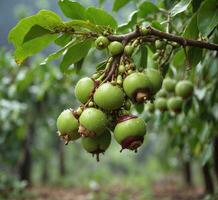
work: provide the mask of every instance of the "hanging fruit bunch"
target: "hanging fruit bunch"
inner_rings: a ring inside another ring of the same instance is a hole
[[[101,34],[95,41],[95,45],[97,49],[102,50],[107,48],[109,53],[109,57],[103,69],[98,71],[91,77],[85,77],[79,80],[75,87],[75,95],[78,101],[82,103],[80,107],[76,110],[70,109],[64,110],[57,119],[57,125],[59,136],[64,140],[67,145],[69,141],[72,141],[81,138],[81,143],[85,150],[90,153],[97,156],[97,160],[99,160],[99,154],[104,153],[110,145],[112,135],[121,146],[121,150],[126,149],[137,152],[137,150],[143,143],[146,132],[146,124],[144,120],[136,116],[131,114],[130,109],[133,104],[143,104],[147,102],[153,101],[156,94],[160,89],[162,85],[163,78],[159,70],[151,68],[139,71],[134,63],[132,56],[136,47],[141,44],[139,39],[116,41],[112,41],[107,37]],[[140,29],[141,33],[144,30]]]

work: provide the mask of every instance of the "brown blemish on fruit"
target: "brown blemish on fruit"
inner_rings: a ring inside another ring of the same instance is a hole
[[[124,115],[120,116],[117,120],[117,124],[131,119],[136,118],[137,118],[137,116],[131,115]]]
[[[122,148],[121,151],[121,153],[123,149],[128,149],[137,151],[138,147],[140,147],[142,144],[144,140],[144,137],[142,136],[129,136],[128,138],[124,139],[121,143]]]

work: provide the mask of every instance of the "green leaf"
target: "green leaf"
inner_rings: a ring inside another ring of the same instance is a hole
[[[81,69],[84,62],[84,58],[82,58],[82,59],[75,63],[74,65],[74,69],[75,73],[78,73]]]
[[[170,13],[172,17],[175,16],[180,13],[184,12],[186,9],[187,11],[187,9],[192,1],[193,0],[181,0],[179,3],[174,6],[170,12]]]
[[[55,40],[55,44],[56,44],[62,47],[68,44],[72,39],[72,35],[66,33],[62,35]]]
[[[198,11],[197,20],[198,28],[200,32],[201,32],[203,36],[208,36],[211,32],[218,24],[218,11],[217,0],[205,0],[201,5],[201,6]]]
[[[184,32],[183,35],[185,38],[197,39],[199,34],[199,32],[197,24],[197,16],[195,13],[186,27]]]
[[[189,62],[192,66],[196,66],[202,59],[203,50],[200,48],[194,47],[190,47],[188,51],[188,58]]]
[[[110,26],[110,27],[115,29],[116,27],[117,29],[117,23],[115,19],[108,13],[104,10],[99,8],[91,7],[89,7],[86,12],[87,19],[91,22],[97,25]]]
[[[133,28],[137,22],[138,12],[139,11],[135,11],[130,14],[128,22],[124,24],[122,24],[118,27],[117,31],[119,32],[123,32],[128,31],[128,30]]]
[[[91,47],[91,40],[86,40],[81,42],[80,42],[76,44],[67,50],[60,65],[62,73],[63,72],[65,72],[70,65],[75,63],[79,61],[86,56],[88,52]]]
[[[36,37],[37,33],[32,39],[29,35],[26,40],[28,41],[24,43],[24,39],[31,29],[33,27],[37,25],[51,32],[53,32],[59,28],[60,28],[64,25],[63,24],[60,17],[55,13],[50,11],[45,10],[41,10],[40,12],[35,15],[22,19],[10,32],[8,37],[9,41],[13,43],[15,50],[14,56],[17,63],[20,64],[28,57],[33,55],[37,53],[46,47],[54,40],[57,38],[57,34],[41,34],[39,30],[38,34],[38,37]],[[38,30],[40,28],[35,28],[31,30]]]
[[[79,3],[74,1],[68,0],[59,0],[59,2],[58,3],[62,11],[66,17],[73,19],[82,19],[82,20],[86,19],[86,15],[85,13],[86,11],[84,7]]]
[[[143,3],[139,5],[139,16],[143,18],[145,18],[147,15],[155,13],[159,11],[159,8],[154,4],[150,2],[147,1],[143,2]]]
[[[204,0],[192,0],[192,5],[193,13],[197,11],[203,1]]]
[[[151,26],[161,31],[165,31],[163,25],[162,25],[157,21],[152,21]]]
[[[96,65],[96,69],[97,71],[101,70],[105,68],[107,63],[107,60],[103,61],[99,63]]]
[[[138,68],[146,68],[147,66],[147,61],[148,51],[146,46],[144,45],[142,45],[142,47],[141,45],[133,55],[133,59],[135,64],[137,67]]]
[[[35,26],[31,27],[30,31],[26,34],[24,38],[23,43],[27,42],[33,39],[36,39],[37,37],[41,37],[47,34],[51,34],[52,33],[48,30],[38,25],[33,25]]]
[[[113,11],[117,12],[115,11],[117,11],[123,7],[128,3],[131,1],[129,0],[115,0],[113,6]]]

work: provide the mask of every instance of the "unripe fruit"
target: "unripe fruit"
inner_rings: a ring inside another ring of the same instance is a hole
[[[143,27],[142,26],[140,30],[142,34],[143,35],[145,36],[148,35],[149,32],[147,28]]]
[[[121,74],[125,72],[125,66],[124,65],[120,65],[118,69],[119,73],[121,73]]]
[[[183,81],[179,81],[176,86],[175,91],[176,91],[176,95],[177,95],[185,99],[189,97],[193,94],[193,85],[191,81],[187,80],[181,80]]]
[[[107,119],[106,115],[100,110],[95,108],[88,108],[84,110],[79,119],[80,125],[79,129],[79,133],[84,136],[98,136],[102,134],[106,130],[108,122]]]
[[[162,97],[157,98],[154,102],[155,108],[161,111],[162,112],[166,111],[167,109],[167,99]]]
[[[100,86],[95,92],[94,97],[94,102],[101,108],[105,110],[113,110],[117,109],[121,107],[124,101],[124,94],[122,90],[119,86],[115,86],[108,82],[101,85]]]
[[[174,112],[177,113],[181,112],[183,103],[183,101],[181,97],[170,97],[172,98],[168,99],[167,104],[167,106],[169,110]]]
[[[159,97],[165,97],[166,98],[168,94],[165,89],[160,89],[162,90],[159,90],[156,96]]]
[[[107,37],[103,36],[99,36],[95,41],[95,45],[97,49],[102,50],[100,49],[105,49],[109,44],[110,43]]]
[[[124,115],[118,119],[118,122],[114,130],[114,136],[116,140],[120,145],[121,143],[122,149],[138,150],[137,149],[138,147],[142,145],[144,138],[145,133],[146,135],[146,126],[145,122],[141,119],[131,115]]]
[[[67,143],[71,140],[75,140],[79,138],[80,136],[78,132],[79,124],[78,120],[74,117],[72,110],[68,109],[62,112],[57,119],[57,127],[59,134],[59,136],[63,137],[63,139],[65,139]]]
[[[163,79],[163,78],[159,71],[154,69],[146,69],[145,72],[146,75],[152,84],[152,94],[154,94],[158,91],[159,91],[162,85]]]
[[[163,88],[168,92],[174,92],[176,84],[176,81],[172,79],[168,78],[167,78],[163,80]]]
[[[158,49],[163,49],[165,47],[166,43],[165,41],[156,40],[155,43],[155,47]]]
[[[157,61],[160,55],[157,51],[156,53],[153,54],[153,60]]]
[[[130,45],[126,45],[124,49],[124,53],[128,56],[131,56],[134,50],[134,47]]]
[[[124,48],[122,44],[122,43],[115,41],[113,42],[111,42],[108,47],[110,54],[113,56],[120,54],[123,52]]]
[[[145,74],[140,72],[135,72],[131,74],[124,79],[123,86],[125,92],[133,101],[138,102],[143,102],[150,98],[151,88],[152,90],[152,85],[151,83]]]
[[[111,141],[111,135],[109,131],[107,130],[105,130],[105,131],[102,135],[93,137],[83,137],[82,140],[82,145],[85,150],[93,155],[94,156],[95,154],[98,162],[99,160],[99,154],[104,153],[110,145]]]
[[[154,104],[150,102],[149,101],[146,105],[146,110],[150,112],[151,113],[153,113],[155,109]]]
[[[95,85],[94,81],[91,78],[85,77],[81,79],[77,82],[77,83],[75,87],[75,95],[78,100],[82,103],[85,104],[89,99],[93,91],[94,91]]]

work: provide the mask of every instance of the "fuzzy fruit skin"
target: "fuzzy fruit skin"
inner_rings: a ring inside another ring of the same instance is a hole
[[[82,141],[82,145],[85,150],[90,153],[101,153],[105,152],[106,149],[110,146],[111,140],[111,135],[109,131],[107,129],[102,135],[94,137],[83,137],[81,143]]]
[[[107,37],[103,36],[99,36],[95,41],[95,45],[97,49],[101,50],[106,48],[109,44],[110,43]]]
[[[78,120],[75,118],[71,110],[69,108],[68,110],[64,110],[59,116],[57,119],[57,128],[60,134],[60,136],[68,135],[70,140],[75,140],[79,138],[80,136],[78,132],[79,124]]]
[[[77,82],[77,83],[75,87],[75,95],[78,100],[82,103],[85,104],[88,100],[91,94],[94,90],[95,86],[94,82],[91,78],[85,77],[81,79]]]
[[[95,91],[94,98],[94,100],[97,105],[101,108],[105,110],[114,110],[119,108],[123,105],[124,101],[124,94],[122,90],[119,86],[115,86],[108,82],[103,84]]]
[[[131,56],[134,50],[134,47],[130,45],[126,45],[124,49],[124,53],[128,56]]]
[[[160,97],[156,99],[154,103],[156,109],[157,109],[163,112],[167,110],[167,99],[162,97]]]
[[[161,89],[161,91],[160,89],[156,96],[158,97],[162,97],[166,98],[168,94],[166,90],[165,89]]]
[[[124,51],[124,47],[123,47],[122,43],[115,41],[113,42],[111,42],[108,47],[110,54],[113,56],[120,54]]]
[[[183,81],[179,81],[176,86],[175,91],[176,91],[176,95],[177,95],[185,99],[189,97],[193,94],[193,85],[191,81],[185,80],[181,80]]]
[[[152,88],[152,84],[144,73],[139,72],[135,72],[131,74],[124,79],[123,86],[124,90],[127,95],[128,96],[132,99],[136,98],[135,97],[135,93],[138,91],[136,90],[144,90],[149,93],[151,93],[150,92]]]
[[[95,133],[97,136],[102,134],[106,129],[108,123],[106,115],[100,110],[95,108],[88,108],[84,110],[79,119],[80,125],[81,125],[88,130]]]
[[[172,79],[168,78],[167,78],[163,80],[163,88],[168,92],[174,92],[176,84],[176,81]]]
[[[168,99],[167,104],[167,106],[169,110],[177,113],[181,112],[183,104],[183,99],[180,97],[170,97],[172,98]]]
[[[146,126],[145,122],[141,118],[135,117],[134,117],[118,123],[115,128],[114,131],[114,136],[116,141],[120,144],[121,144],[123,149],[125,148],[133,150],[135,150],[130,148],[132,147],[125,147],[123,143],[130,138],[135,137],[143,138],[146,133]]]
[[[154,94],[158,91],[159,91],[162,85],[163,79],[163,78],[159,71],[154,69],[147,69],[146,68],[145,73],[152,84],[152,94]]]

